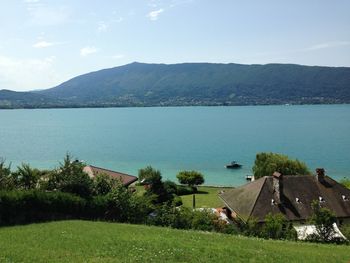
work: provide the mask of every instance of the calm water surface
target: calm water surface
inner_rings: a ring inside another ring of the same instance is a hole
[[[250,174],[256,153],[261,151],[283,153],[306,162],[309,168],[324,167],[329,175],[337,179],[350,176],[350,105],[315,105],[313,106],[266,106],[220,107],[120,108],[90,109],[51,109],[29,110],[0,110],[0,156],[4,157],[14,167],[22,162],[26,162],[36,167],[45,168],[55,168],[67,152],[91,164],[136,175],[139,168],[149,165],[161,170],[163,177],[175,180],[176,172],[186,169],[200,170],[205,176],[206,184],[219,185],[239,185],[245,182],[244,175]],[[226,170],[224,165],[234,159],[243,164],[243,168],[238,170]]]

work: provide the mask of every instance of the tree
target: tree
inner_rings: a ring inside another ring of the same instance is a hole
[[[311,207],[312,205],[313,214],[310,220],[311,223],[315,225],[317,234],[310,237],[309,238],[309,239],[324,242],[330,242],[333,240],[335,232],[333,225],[336,221],[336,217],[334,213],[330,210],[328,208],[322,207],[321,208],[320,202],[316,200],[312,202]]]
[[[82,162],[76,160],[72,162],[72,158],[68,153],[64,159],[63,163],[60,163],[60,167],[55,171],[51,173],[47,186],[49,190],[58,190],[64,192],[72,193],[78,195],[82,197],[88,197],[92,195],[93,189],[93,183],[92,179],[88,175],[88,174],[83,171],[84,165]]]
[[[11,177],[11,172],[10,165],[8,166],[6,166],[5,161],[4,159],[0,158],[0,190],[5,190],[12,189],[14,186],[14,181],[12,175]]]
[[[268,176],[272,175],[276,171],[282,174],[287,175],[302,175],[311,174],[305,163],[301,162],[298,160],[291,160],[288,156],[280,154],[272,153],[267,153],[263,152],[256,155],[255,163],[253,167],[253,171],[255,179],[260,178],[264,176]]]
[[[22,165],[17,167],[17,170],[13,175],[15,179],[16,185],[20,188],[26,189],[27,190],[36,188],[40,177],[40,172],[39,170],[35,168],[31,168],[29,164],[23,163],[22,164]]]
[[[174,196],[170,191],[168,194],[167,190],[172,191],[173,191],[171,186],[167,185],[165,186],[163,181],[162,180],[161,171],[157,170],[150,166],[147,167],[139,170],[138,176],[140,182],[148,186],[146,190],[145,194],[149,196],[153,196],[155,204],[156,203],[160,203],[164,202],[171,201],[173,200]]]
[[[100,173],[102,174],[97,174],[94,179],[94,194],[99,195],[105,195],[107,194],[117,187],[120,183],[120,181],[107,175],[108,174]]]
[[[178,179],[181,184],[186,184],[193,189],[194,192],[198,191],[196,186],[203,184],[205,180],[202,174],[196,171],[182,171],[178,173],[177,176]]]
[[[134,194],[125,187],[119,182],[118,182],[112,190],[112,191],[105,196],[108,198],[108,206],[106,214],[108,220],[114,220],[123,222],[138,223],[142,223],[146,220],[148,215],[151,211],[151,207],[149,199],[145,197],[141,197]]]

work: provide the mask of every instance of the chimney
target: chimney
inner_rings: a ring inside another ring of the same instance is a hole
[[[282,182],[283,177],[281,173],[277,172],[274,172],[273,175],[273,197],[276,204],[280,204],[282,203],[283,185],[283,180]]]
[[[325,173],[325,172],[324,168],[316,168],[316,175],[317,181],[322,182],[324,181]]]

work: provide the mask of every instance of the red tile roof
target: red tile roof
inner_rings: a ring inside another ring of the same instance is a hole
[[[90,177],[94,177],[98,175],[99,174],[105,174],[111,177],[121,180],[121,181],[124,186],[128,186],[134,182],[138,180],[138,178],[134,176],[119,172],[90,165],[88,165],[84,167],[84,172],[86,172]]]

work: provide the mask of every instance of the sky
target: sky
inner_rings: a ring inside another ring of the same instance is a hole
[[[350,66],[350,0],[344,0],[215,0],[50,0],[0,0],[0,89],[23,91],[53,87],[78,75],[106,68],[116,67],[136,61],[147,63],[164,63],[168,64],[190,62],[234,63],[249,64],[286,63],[325,66]]]

